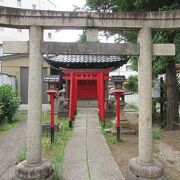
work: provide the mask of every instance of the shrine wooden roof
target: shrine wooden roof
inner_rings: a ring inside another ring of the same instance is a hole
[[[46,61],[51,65],[57,68],[61,67],[66,68],[84,68],[82,69],[91,68],[91,69],[98,68],[104,69],[108,68],[112,68],[114,69],[119,67],[126,63],[128,63],[127,62],[129,58],[127,57],[115,56],[111,56],[93,55],[57,55],[59,56],[50,57],[46,57]]]

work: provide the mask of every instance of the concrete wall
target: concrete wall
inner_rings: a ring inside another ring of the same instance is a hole
[[[7,74],[15,76],[17,80],[17,91],[19,96],[21,95],[21,91],[20,78],[20,68],[23,67],[28,67],[28,58],[27,56],[25,57],[21,57],[13,59],[7,59],[2,61],[2,66],[1,68],[3,73],[7,73]],[[45,60],[43,63],[43,67],[47,67],[48,69],[48,74],[50,74],[50,67],[46,62]]]

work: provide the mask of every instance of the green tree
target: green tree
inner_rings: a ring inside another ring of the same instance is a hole
[[[124,86],[126,86],[124,87],[130,91],[134,92],[138,92],[138,79],[137,75],[133,76],[132,74],[131,76],[129,76]]]
[[[153,61],[153,69],[154,75],[164,72],[166,73],[167,93],[167,129],[170,130],[173,126],[175,123],[179,123],[178,102],[177,84],[176,77],[176,73],[175,64],[180,62],[180,31],[170,31],[166,32],[153,32],[153,42],[158,43],[165,43],[163,42],[172,43],[176,44],[176,58],[164,57],[156,57]],[[94,11],[103,12],[116,12],[139,11],[152,11],[171,10],[180,9],[180,4],[179,0],[127,0],[91,0],[87,0],[87,6]],[[134,42],[137,38],[136,39],[137,32],[122,31],[119,36],[119,40],[117,37],[117,41],[120,41],[123,37],[125,41],[130,42]],[[132,60],[133,68],[137,68],[137,58],[133,58]]]

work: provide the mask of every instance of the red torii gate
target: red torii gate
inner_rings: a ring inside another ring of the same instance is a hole
[[[69,112],[69,126],[72,127],[72,121],[74,120],[74,116],[76,112],[77,108],[77,100],[78,84],[78,80],[96,80],[97,82],[97,97],[99,113],[101,119],[104,124],[105,124],[105,80],[108,80],[109,78],[109,72],[113,71],[111,70],[113,69],[94,69],[88,70],[90,69],[85,70],[79,69],[69,69],[61,68],[62,72],[65,74],[63,78],[65,80],[70,80],[70,93]]]

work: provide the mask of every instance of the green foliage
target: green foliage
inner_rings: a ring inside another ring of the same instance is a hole
[[[91,10],[99,12],[111,12],[113,10],[113,6],[114,2],[113,0],[112,1],[106,0],[86,0],[86,4]]]
[[[101,128],[101,132],[104,136],[106,140],[108,143],[109,144],[116,144],[120,142],[117,142],[117,137],[111,133],[110,132],[106,132],[105,129],[107,128],[109,128],[107,129],[112,128],[112,123],[113,125],[112,120],[108,120],[108,122],[107,120],[104,127],[104,125],[101,120],[100,122]],[[122,142],[122,140],[119,141]]]
[[[138,71],[138,57],[136,56],[134,56],[130,58],[131,68],[133,71]]]
[[[129,76],[125,84],[124,83],[124,87],[130,91],[135,92],[139,91],[138,90],[138,78],[136,74],[135,76],[131,75],[132,76]]]
[[[153,140],[154,139],[161,139],[162,137],[162,133],[160,128],[158,127],[154,127],[152,131]]]
[[[20,99],[17,95],[14,89],[9,85],[5,84],[5,85],[0,86],[0,122],[1,124],[7,122],[12,122],[14,116],[17,111],[18,108],[20,103]]]
[[[0,136],[1,136],[10,129],[14,127],[15,127],[15,125],[11,123],[12,124],[6,123],[5,124],[1,124],[0,127]]]
[[[63,164],[64,152],[67,141],[68,141],[72,134],[72,131],[70,127],[69,129],[69,121],[66,119],[61,119],[62,128],[60,133],[57,133],[56,132],[54,141],[51,145],[50,138],[49,134],[43,134],[42,141],[42,150],[43,158],[48,159],[52,162],[54,169],[55,180],[57,180],[61,179],[61,175],[63,167]]]
[[[13,118],[13,122],[7,123],[9,122],[1,124],[0,125],[0,137],[4,135],[7,131],[16,126],[16,125],[22,118],[21,119],[20,114],[16,113],[14,117]]]
[[[111,133],[110,133],[103,131],[103,134],[105,138],[109,145],[110,144],[117,144],[118,143],[117,140],[116,136]]]
[[[57,133],[56,132],[54,141],[51,145],[49,134],[43,134],[42,139],[42,150],[43,158],[47,159],[51,161],[53,165],[54,171],[55,180],[59,180],[61,176],[61,174],[63,167],[63,161],[65,146],[67,142],[71,136],[72,132],[70,128],[69,127],[69,122],[67,119],[63,119],[61,120],[62,126],[62,128],[60,133]],[[20,153],[17,158],[17,164],[21,162],[26,159],[27,153],[27,148],[28,147],[24,146],[23,147],[20,152]]]
[[[24,145],[21,150],[17,158],[16,164],[18,164],[26,159],[27,155],[27,147],[28,146]]]

